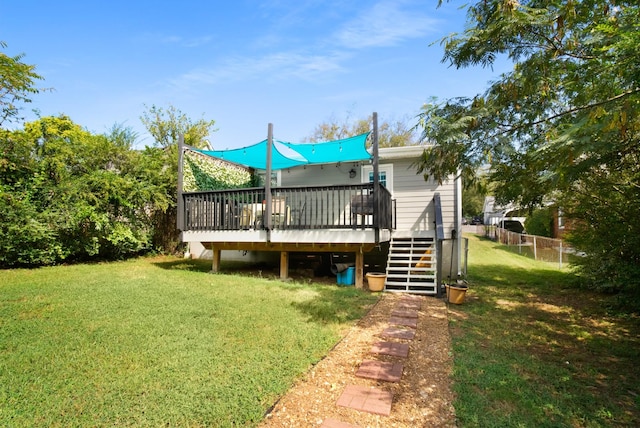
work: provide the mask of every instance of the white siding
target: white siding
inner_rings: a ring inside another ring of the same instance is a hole
[[[385,159],[382,154],[380,164],[393,164],[393,196],[396,201],[396,230],[401,231],[418,231],[435,230],[435,225],[433,197],[436,192],[440,192],[445,238],[451,238],[451,229],[456,229],[456,187],[453,179],[447,180],[441,186],[431,178],[426,182],[421,174],[416,174],[415,158],[395,159]],[[346,163],[291,168],[287,170],[282,170],[281,186],[314,186],[348,184],[359,184],[361,180],[361,163],[348,162]],[[354,178],[349,178],[349,172],[352,168],[357,173]]]
[[[281,170],[281,186],[318,186],[329,185],[360,184],[360,163],[348,162],[349,163],[330,164],[319,166],[315,165]],[[352,168],[357,173],[353,179],[349,177],[349,172]]]
[[[435,215],[433,197],[435,193],[440,193],[445,237],[451,237],[451,230],[456,228],[456,198],[454,180],[447,180],[441,186],[430,177],[426,182],[422,174],[416,174],[416,167],[412,165],[415,159],[397,159],[392,161],[394,165],[394,197],[396,201],[396,211],[397,217],[396,230],[401,231],[422,231],[435,229]]]

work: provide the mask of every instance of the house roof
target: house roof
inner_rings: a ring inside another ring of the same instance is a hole
[[[381,159],[389,160],[394,159],[403,159],[417,157],[421,156],[427,146],[421,145],[415,145],[413,146],[387,147],[381,147],[379,150],[379,155]]]
[[[271,169],[276,170],[305,165],[363,161],[371,159],[371,155],[366,149],[366,141],[369,133],[359,135],[344,139],[326,142],[304,143],[293,143],[274,140],[272,148],[272,156]],[[255,169],[266,170],[267,139],[253,145],[237,149],[225,150],[195,150],[203,154]]]

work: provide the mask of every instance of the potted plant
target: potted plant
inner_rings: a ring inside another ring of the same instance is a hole
[[[468,290],[468,285],[466,281],[461,279],[457,279],[454,284],[445,284],[447,300],[450,303],[456,304],[460,304],[464,303],[466,293]]]
[[[366,274],[366,276],[369,290],[377,292],[378,291],[382,291],[384,288],[386,280],[386,273],[374,272],[370,272]]]

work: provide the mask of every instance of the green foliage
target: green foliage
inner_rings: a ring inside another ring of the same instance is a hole
[[[195,148],[205,148],[208,144],[206,138],[210,133],[215,131],[213,128],[215,121],[201,119],[195,122],[191,121],[185,114],[175,107],[170,105],[166,110],[160,107],[153,106],[147,107],[147,111],[142,114],[141,121],[154,138],[158,146],[165,148],[177,144],[180,134],[184,135],[184,143]]]
[[[572,241],[578,250],[587,253],[594,265],[584,270],[586,281],[592,285],[601,283],[603,277],[596,272],[622,270],[630,264],[637,264],[640,254],[639,246],[625,244],[638,236],[637,215],[640,196],[638,185],[638,162],[640,155],[640,64],[637,60],[640,52],[640,5],[635,1],[617,1],[614,6],[607,0],[579,1],[562,0],[554,2],[489,0],[476,2],[468,7],[467,27],[462,34],[454,34],[442,40],[445,49],[444,60],[457,67],[490,66],[500,57],[513,61],[514,69],[490,83],[484,94],[427,104],[420,117],[424,140],[436,143],[427,150],[420,164],[420,171],[442,179],[460,170],[466,178],[481,166],[490,165],[496,200],[531,208],[541,205],[544,200],[555,200],[569,218],[584,225],[583,235]],[[633,282],[615,285],[615,289],[640,289],[640,279],[627,278]],[[611,245],[600,245],[604,236]],[[613,230],[619,235],[611,240]]]
[[[527,217],[525,221],[525,228],[528,234],[547,237],[552,237],[553,232],[552,228],[553,220],[554,220],[553,215],[554,209],[552,208],[546,207],[533,210]]]
[[[92,135],[65,116],[44,118],[25,124],[24,130],[4,131],[0,134],[0,151],[5,155],[0,166],[0,204],[2,208],[0,215],[0,266],[46,265],[67,261],[120,258],[138,254],[151,248],[154,231],[153,213],[159,210],[166,210],[171,203],[166,197],[168,186],[151,154],[159,155],[153,151],[138,152],[130,149],[136,135],[118,126],[113,128],[110,135]]]
[[[182,245],[176,225],[177,214],[176,209],[177,203],[176,196],[178,169],[178,154],[177,145],[179,136],[184,135],[184,144],[197,148],[204,148],[209,145],[206,138],[213,130],[214,120],[208,120],[201,119],[194,122],[178,109],[170,105],[166,110],[154,105],[143,114],[141,121],[155,140],[155,147],[146,149],[145,154],[149,157],[145,160],[151,164],[147,169],[153,176],[152,180],[162,189],[162,207],[152,210],[152,222],[154,231],[152,243],[155,247],[169,253],[177,253]]]
[[[185,163],[183,171],[183,191],[188,192],[210,190],[234,189],[251,187],[252,183],[252,175],[247,169],[216,159],[207,157],[191,151],[187,149],[184,154],[184,159]]]
[[[38,212],[36,204],[31,201],[29,193],[24,191],[14,191],[6,186],[0,186],[0,266],[52,264],[65,258],[66,252],[63,246],[59,241],[56,229],[52,225],[57,219],[49,213]]]
[[[487,189],[484,180],[473,180],[475,181],[467,180],[463,180],[462,201],[462,208],[463,216],[468,217],[478,216],[482,213],[484,205],[484,200],[487,194]]]
[[[640,157],[637,153],[616,157],[617,165],[615,169],[594,168],[590,175],[574,185],[572,197],[563,200],[564,211],[569,212],[574,219],[568,239],[576,248],[590,248],[586,256],[577,260],[589,280],[589,286],[611,291],[622,291],[626,298],[635,299],[636,305],[640,308],[640,225],[637,219],[640,211]]]
[[[312,134],[307,140],[311,142],[324,141],[330,141],[348,138],[356,135],[360,135],[372,131],[372,115],[366,119],[351,120],[348,116],[343,121],[333,118],[317,126]],[[417,137],[413,128],[407,124],[407,120],[397,120],[393,122],[382,121],[378,126],[378,137],[379,147],[397,147],[402,146],[415,145]]]
[[[35,82],[43,78],[35,72],[35,66],[27,64],[23,62],[24,54],[11,57],[0,51],[0,125],[7,122],[20,120],[19,114],[22,104],[31,102],[30,95],[38,93],[39,89],[35,87]],[[6,43],[0,41],[0,48],[6,48]]]

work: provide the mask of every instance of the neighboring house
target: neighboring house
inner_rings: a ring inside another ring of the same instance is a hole
[[[511,203],[504,205],[497,204],[494,196],[486,196],[483,207],[484,223],[486,225],[494,225],[499,226],[503,221],[520,222],[523,229],[526,217],[521,216],[514,216],[513,214],[518,211],[518,208]]]
[[[243,254],[280,254],[280,277],[288,277],[290,253],[309,253],[350,254],[355,265],[355,285],[362,288],[367,267],[366,258],[375,253],[384,252],[386,279],[385,290],[440,295],[442,279],[455,278],[460,274],[461,246],[461,183],[459,178],[452,178],[440,185],[432,179],[425,181],[422,174],[416,174],[415,163],[423,152],[423,147],[417,146],[377,149],[375,140],[371,152],[365,150],[367,134],[348,139],[325,143],[292,144],[268,140],[247,148],[225,151],[196,151],[203,154],[244,166],[263,177],[272,176],[263,186],[212,191],[183,192],[179,184],[178,226],[182,233],[182,241],[192,244],[192,254],[198,256],[204,248],[211,250],[213,271],[219,270],[221,258]],[[181,154],[195,149],[180,148]]]
[[[552,213],[553,217],[552,224],[552,237],[558,239],[565,239],[565,235],[573,231],[576,224],[575,220],[568,218],[564,215],[563,211],[560,207],[556,206],[552,206]]]

